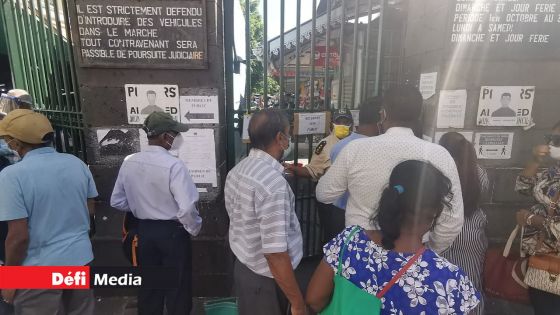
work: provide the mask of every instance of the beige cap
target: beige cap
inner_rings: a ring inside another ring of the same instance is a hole
[[[39,144],[44,143],[44,136],[54,131],[51,124],[46,116],[28,109],[18,109],[12,111],[0,121],[0,136],[8,136],[29,144]]]

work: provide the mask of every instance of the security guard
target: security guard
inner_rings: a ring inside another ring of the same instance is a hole
[[[330,155],[332,147],[341,140],[350,135],[353,125],[353,119],[351,113],[347,110],[341,110],[334,113],[333,118],[333,124],[331,134],[327,137],[321,140],[315,149],[309,164],[302,167],[292,164],[285,164],[285,171],[289,174],[300,177],[312,179],[318,181],[321,176],[323,176],[331,165]],[[333,237],[339,233],[338,228],[340,225],[340,221],[344,222],[344,211],[331,204],[324,204],[317,201],[319,219],[324,232],[323,237],[323,243],[330,241]]]
[[[315,149],[309,164],[302,167],[294,164],[284,164],[286,172],[295,176],[305,178],[310,178],[316,181],[326,172],[331,165],[330,152],[334,145],[351,134],[353,123],[353,119],[351,113],[347,110],[339,110],[334,113],[333,116],[332,130],[329,136],[321,140]]]

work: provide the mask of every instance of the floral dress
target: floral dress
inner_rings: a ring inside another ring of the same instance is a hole
[[[525,227],[525,232],[523,236],[522,250],[529,255],[542,254],[555,254],[560,255],[560,165],[556,165],[532,177],[527,177],[520,174],[517,179],[515,190],[525,195],[534,197],[537,202],[531,209],[531,213],[545,217],[544,228],[542,232],[529,226]]]
[[[480,294],[462,270],[427,248],[420,258],[383,297],[381,314],[401,315],[416,314],[426,315],[437,314],[441,315],[450,314],[467,314],[476,307],[480,300]],[[361,227],[349,242],[343,257],[342,276],[363,290],[373,295],[377,294],[414,255],[414,253],[403,253],[385,250],[370,239]],[[336,237],[324,246],[325,261],[337,272],[338,267],[339,255],[346,239],[355,226],[347,228]]]

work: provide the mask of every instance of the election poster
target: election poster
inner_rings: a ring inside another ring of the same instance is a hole
[[[513,138],[513,133],[488,132],[488,133],[481,132],[475,134],[475,141],[474,145],[478,159],[510,159],[511,157]]]
[[[180,121],[179,100],[179,90],[177,85],[158,85],[136,84],[126,84],[125,88],[128,122],[130,124],[143,124],[148,115],[154,112],[165,112],[171,114],[175,120]]]
[[[535,95],[535,86],[481,86],[477,119],[477,125],[482,126],[526,126],[530,125],[531,121],[533,103]]]

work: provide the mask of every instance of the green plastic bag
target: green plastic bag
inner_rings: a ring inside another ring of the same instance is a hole
[[[237,298],[233,297],[228,298],[224,298],[211,300],[204,303],[205,315],[238,315]]]
[[[344,246],[341,251],[339,256],[338,269],[334,277],[334,292],[330,304],[319,314],[322,315],[376,315],[380,314],[381,308],[381,300],[374,296],[359,288],[341,275],[342,269],[342,257],[343,257],[349,242],[360,228],[357,225],[351,232],[345,241]]]

